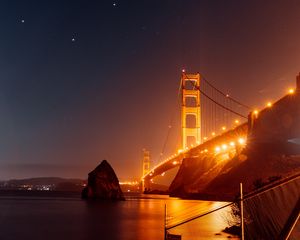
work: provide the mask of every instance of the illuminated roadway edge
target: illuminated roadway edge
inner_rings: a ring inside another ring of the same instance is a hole
[[[222,146],[222,144],[228,144],[231,142],[237,143],[238,139],[242,138],[246,139],[248,131],[248,123],[246,122],[230,130],[211,139],[210,139],[203,143],[181,153],[175,154],[169,158],[164,161],[160,163],[150,170],[147,174],[142,177],[142,180],[147,181],[173,168],[180,166],[184,158],[196,158],[203,154],[209,155],[217,153],[215,150],[216,146]]]

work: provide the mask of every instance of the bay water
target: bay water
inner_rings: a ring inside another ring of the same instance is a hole
[[[227,204],[223,202],[200,201],[194,200],[186,200],[160,195],[126,194],[126,201],[114,202],[85,201],[80,199],[80,194],[63,194],[55,195],[46,193],[40,194],[28,193],[30,194],[0,194],[0,240],[14,240],[18,239],[27,240],[41,239],[46,240],[68,240],[66,239],[82,240],[164,240],[165,205],[167,209],[167,218],[168,224],[172,224],[180,222],[183,220],[217,208]],[[170,233],[181,235],[183,240],[209,239],[228,239],[229,235],[221,232],[227,225],[227,222],[230,217],[230,208],[227,207],[221,210],[172,229]]]

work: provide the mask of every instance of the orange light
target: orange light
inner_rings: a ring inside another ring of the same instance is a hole
[[[174,162],[171,164],[175,165],[179,162],[175,161],[172,161]]]
[[[292,88],[291,87],[288,91],[289,94],[294,94],[295,90]]]
[[[220,152],[221,149],[218,145],[215,149],[216,152]]]
[[[230,142],[230,146],[235,146],[235,144],[232,140],[232,142]]]
[[[215,132],[212,132],[212,136],[215,136]]]
[[[240,122],[237,118],[235,121],[236,124],[239,124]]]
[[[204,137],[203,140],[206,141],[207,139],[207,137]]]
[[[208,149],[206,149],[203,151],[207,153],[208,151]]]
[[[245,143],[245,139],[243,138],[239,138],[238,141],[240,144],[244,144]]]
[[[259,111],[258,110],[254,110],[253,113],[254,115],[258,115]]]
[[[223,144],[222,147],[223,150],[226,150],[227,149],[227,145],[225,144]]]
[[[270,102],[268,102],[267,105],[267,107],[272,107],[272,103]]]
[[[223,126],[222,129],[224,132],[226,130],[226,126]]]
[[[178,150],[178,154],[182,153],[183,151],[184,150],[180,149]]]

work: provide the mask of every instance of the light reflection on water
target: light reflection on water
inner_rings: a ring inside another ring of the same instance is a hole
[[[194,220],[190,222],[175,228],[170,231],[171,233],[178,234],[182,235],[182,239],[227,239],[228,235],[221,232],[227,226],[226,224],[230,218],[230,213],[229,215],[230,208],[228,207],[223,209]],[[199,215],[226,205],[226,203],[222,202],[218,202],[200,201],[202,202],[185,201],[176,201],[175,205],[177,210],[174,215],[175,221],[169,221],[175,223]],[[176,217],[176,212],[183,212],[182,217]],[[170,208],[173,206],[170,204]]]
[[[66,239],[83,240],[88,239],[115,240],[119,239],[126,240],[163,239],[164,233],[164,206],[167,205],[168,215],[173,215],[177,221],[184,219],[191,213],[200,213],[217,208],[225,204],[220,202],[197,201],[191,200],[182,200],[174,198],[169,198],[165,196],[149,195],[144,196],[136,195],[128,195],[127,201],[110,203],[106,202],[97,202],[91,203],[83,201],[78,198],[47,198],[19,197],[10,198],[0,197],[0,222],[1,228],[0,235],[0,239],[52,239],[61,240]],[[181,234],[183,240],[204,239],[227,239],[228,234],[214,235],[226,227],[226,217],[228,209],[224,209],[219,212],[214,213],[181,226],[172,229],[171,233]]]

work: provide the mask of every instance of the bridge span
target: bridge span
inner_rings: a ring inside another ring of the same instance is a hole
[[[248,127],[248,123],[246,122],[228,131],[213,138],[208,140],[201,144],[184,149],[186,150],[181,149],[176,153],[160,163],[154,167],[146,174],[141,178],[144,183],[145,187],[149,186],[153,178],[159,175],[163,176],[165,172],[179,166],[184,158],[195,158],[201,155],[219,155],[221,160],[223,158],[233,157],[235,154],[240,152],[245,145],[247,140]]]
[[[150,160],[144,161],[144,170],[142,178],[142,189],[149,189],[154,177],[163,176],[168,171],[181,165],[184,159],[190,159],[206,157],[212,157],[220,161],[232,158],[237,154],[246,146],[247,139],[251,133],[254,122],[258,119],[258,115],[264,112],[273,105],[269,101],[265,108],[259,111],[252,108],[236,100],[229,95],[219,90],[198,73],[196,74],[188,74],[183,71],[181,77],[180,87],[181,109],[181,137],[182,142],[181,149],[152,168],[150,168]],[[300,89],[300,73],[297,77],[297,88],[288,90],[288,94],[294,94],[297,89]],[[194,117],[194,124],[191,124],[190,117]],[[248,120],[240,125],[241,119],[246,119]]]

